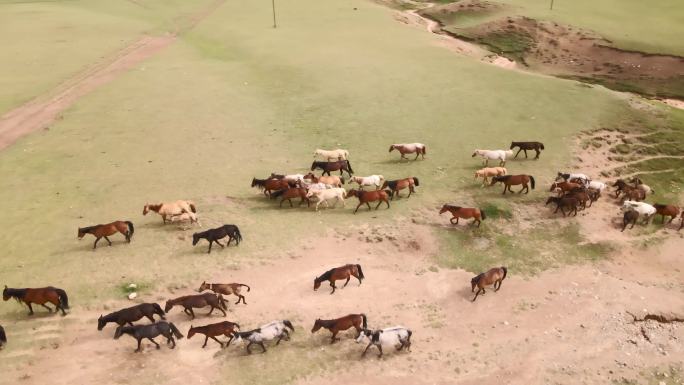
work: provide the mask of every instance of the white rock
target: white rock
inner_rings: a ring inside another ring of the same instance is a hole
[[[128,297],[129,300],[133,300],[133,299],[137,298],[137,293],[135,292],[133,292],[129,294]]]
[[[137,285],[133,283],[129,284],[127,288],[132,289],[136,289],[137,287]]]

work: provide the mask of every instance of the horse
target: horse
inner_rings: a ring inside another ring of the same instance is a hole
[[[488,181],[489,183],[488,177],[506,175],[507,173],[507,169],[503,167],[486,167],[479,170],[475,171],[475,179],[479,178],[483,178],[483,185],[484,187]]]
[[[155,303],[143,303],[137,305],[113,312],[104,316],[102,314],[98,319],[98,330],[100,331],[105,327],[107,323],[113,322],[123,327],[126,324],[133,326],[133,322],[137,321],[146,316],[153,324],[155,322],[154,317],[154,313],[160,316],[161,320],[165,320],[165,313],[159,304]]]
[[[1,324],[0,327],[0,350],[2,350],[4,346],[7,342],[7,339],[6,334],[4,329]]]
[[[288,328],[294,332],[294,328],[289,320],[281,320],[277,321],[274,321],[259,328],[244,332],[236,332],[234,342],[239,343],[245,340],[250,341],[246,347],[248,354],[252,353],[250,348],[252,344],[257,344],[262,348],[262,352],[265,353],[266,349],[264,345],[264,341],[269,341],[278,338],[276,345],[277,345],[284,339],[289,340],[290,338]]]
[[[643,190],[630,186],[628,186],[623,189],[623,196],[622,194],[621,202],[623,202],[627,200],[634,201],[641,201],[645,200],[646,196],[646,194]]]
[[[121,326],[117,327],[115,332],[114,339],[119,339],[124,334],[128,334],[137,340],[137,348],[134,352],[141,352],[142,350],[141,343],[142,339],[147,339],[156,345],[156,349],[160,349],[160,345],[153,339],[161,334],[162,335],[167,338],[167,346],[170,342],[172,344],[171,349],[175,349],[176,344],[174,339],[174,335],[177,339],[182,339],[183,336],[173,323],[162,321],[156,323],[147,325]]]
[[[615,198],[619,197],[621,193],[623,193],[627,190],[633,189],[633,186],[629,185],[627,182],[622,179],[617,179],[611,186],[616,188],[615,193]]]
[[[575,189],[583,187],[581,186],[583,185],[576,183],[563,181],[561,182],[553,182],[549,190],[550,192],[554,192],[554,191],[558,193],[558,196],[562,196],[565,193]]]
[[[345,180],[343,176],[327,176],[321,175],[323,176],[318,177],[316,181],[316,182],[320,183],[324,183],[336,187],[342,187],[345,182]]]
[[[96,239],[93,245],[93,249],[96,249],[97,244],[102,237],[106,239],[110,247],[112,244],[108,237],[119,232],[124,235],[127,242],[131,243],[131,238],[134,232],[134,227],[132,222],[128,221],[116,221],[106,224],[100,224],[88,227],[78,228],[78,240],[82,239],[87,234],[92,234]]]
[[[651,218],[656,215],[657,209],[653,206],[647,203],[643,202],[627,200],[623,202],[623,210],[628,211],[632,209],[637,211],[641,215],[645,216],[644,224],[648,224]]]
[[[439,212],[440,215],[445,212],[449,211],[453,215],[450,219],[450,224],[458,225],[459,218],[469,219],[470,218],[474,218],[473,224],[476,223],[479,228],[482,220],[486,219],[486,215],[483,209],[476,208],[468,208],[457,206],[452,205],[444,204]],[[456,222],[454,223],[453,219],[456,219]]]
[[[166,223],[167,217],[171,217],[176,215],[180,215],[184,213],[196,213],[196,207],[193,201],[185,200],[178,200],[173,202],[164,202],[156,204],[151,204],[147,203],[144,207],[143,211],[143,215],[146,215],[149,211],[153,211],[162,216],[163,223]]]
[[[203,282],[200,286],[198,292],[202,292],[205,290],[210,290],[217,294],[230,295],[234,295],[239,298],[235,304],[239,304],[241,300],[246,306],[245,297],[241,293],[243,287],[247,287],[247,292],[251,292],[251,288],[248,285],[239,283],[218,284],[214,283],[209,283]]]
[[[379,190],[369,191],[358,190],[352,189],[347,192],[346,199],[353,196],[359,198],[359,203],[353,213],[356,214],[359,208],[364,204],[368,205],[369,212],[371,209],[369,202],[379,201],[375,208],[377,210],[382,203],[386,203],[388,210],[390,207],[388,196],[392,191]]]
[[[545,149],[543,143],[534,141],[530,142],[512,142],[510,146],[510,150],[512,150],[516,147],[520,148],[516,153],[514,158],[517,158],[518,154],[523,150],[525,155],[526,160],[528,157],[527,150],[534,150],[536,153],[535,160],[539,159],[541,151]]]
[[[588,184],[591,180],[587,175],[580,173],[566,173],[558,172],[555,181],[565,181],[570,182],[574,180],[579,180],[584,185]]]
[[[270,196],[272,191],[275,191],[291,187],[289,183],[282,178],[278,179],[274,178],[265,179],[261,179],[253,178],[252,182],[251,187],[257,187],[262,188],[265,196]]]
[[[293,206],[291,199],[294,198],[300,198],[299,206],[306,201],[308,207],[310,207],[310,200],[307,196],[308,188],[298,187],[290,188],[279,190],[271,195],[272,199],[282,197],[280,201],[279,207],[282,208],[283,202],[287,200],[292,208]]]
[[[351,276],[357,277],[360,286],[365,277],[360,264],[348,264],[346,265],[331,269],[327,271],[320,276],[315,278],[314,283],[314,291],[318,290],[322,282],[329,281],[330,285],[332,287],[331,296],[335,291],[336,289],[335,280],[342,280],[347,279],[343,287],[346,287],[350,280]]]
[[[329,177],[331,171],[340,171],[340,176],[342,176],[345,170],[351,178],[353,172],[354,172],[348,160],[343,160],[341,161],[335,161],[329,162],[315,161],[312,163],[310,171],[314,171],[315,169],[319,169],[323,170],[322,175],[327,174]]]
[[[671,217],[668,223],[672,223],[672,222],[680,213],[680,209],[678,206],[670,205],[656,203],[652,205],[656,210],[656,214],[661,215],[662,219],[661,223],[665,224],[664,219],[666,215]]]
[[[331,345],[340,339],[335,336],[341,331],[347,330],[353,327],[356,329],[358,338],[362,330],[367,328],[367,318],[365,314],[349,314],[349,315],[335,319],[325,320],[319,318],[315,320],[315,322],[310,333],[315,333],[322,327],[327,329],[332,333],[331,340]]]
[[[493,185],[499,182],[503,182],[504,186],[503,194],[505,195],[507,190],[513,194],[511,187],[513,185],[521,185],[523,186],[518,193],[525,191],[525,195],[529,193],[528,183],[530,183],[532,189],[535,189],[535,180],[533,176],[529,175],[522,174],[520,175],[512,175],[496,176],[492,177],[492,181],[490,185]]]
[[[681,217],[680,226],[678,230],[679,232],[683,227],[684,229],[684,212],[682,212]]]
[[[341,149],[330,150],[316,149],[313,155],[314,157],[319,156],[329,161],[332,159],[340,160],[347,160],[349,156],[349,152],[347,150]]]
[[[401,157],[400,159],[407,159],[405,155],[415,153],[417,156],[413,160],[417,160],[419,156],[422,156],[422,159],[424,159],[426,154],[426,145],[421,143],[411,143],[407,144],[392,144],[389,149],[390,154],[393,150],[397,150],[400,153]]]
[[[563,196],[570,198],[574,198],[577,199],[580,205],[583,210],[587,208],[587,202],[589,202],[589,206],[590,208],[594,201],[591,197],[587,189],[582,187],[571,190]]]
[[[206,348],[209,337],[221,345],[222,349],[224,346],[223,342],[219,341],[216,337],[222,335],[229,337],[225,347],[229,346],[234,337],[235,333],[239,331],[240,326],[236,323],[228,321],[221,322],[195,327],[191,326],[186,337],[190,339],[197,333],[205,335],[205,340],[202,348]]]
[[[198,243],[200,239],[206,239],[209,243],[208,253],[211,252],[212,245],[214,242],[223,248],[224,245],[218,241],[228,235],[229,239],[225,246],[230,246],[229,245],[234,239],[237,246],[242,241],[242,237],[238,227],[235,225],[227,224],[220,227],[193,234],[193,240],[192,245],[194,246]]]
[[[587,188],[596,190],[600,193],[607,187],[606,183],[605,183],[598,181],[590,181],[588,185],[586,186]]]
[[[333,205],[333,209],[338,201],[342,202],[342,206],[345,207],[345,200],[347,193],[344,188],[332,188],[322,190],[312,189],[307,192],[306,197],[310,198],[314,196],[318,199],[315,206],[315,211],[318,211],[319,204],[325,203],[326,207],[329,207],[328,201],[334,199],[335,199],[335,203]]]
[[[501,286],[502,282],[507,276],[507,268],[504,266],[500,266],[502,267],[493,268],[485,272],[478,275],[471,279],[471,292],[475,292],[475,287],[479,288],[472,301],[473,303],[480,293],[485,294],[485,286],[491,285],[493,284],[495,292],[499,290]]]
[[[623,217],[623,225],[621,231],[622,233],[626,229],[627,225],[631,223],[631,225],[630,229],[634,229],[633,228],[636,223],[639,216],[639,213],[635,210],[631,209],[624,212]]]
[[[408,197],[415,192],[414,186],[416,187],[420,186],[419,181],[417,177],[410,177],[406,178],[397,180],[387,181],[384,182],[381,188],[383,190],[389,188],[391,192],[390,195],[390,199],[393,200],[395,193],[398,198],[399,196],[399,191],[408,187],[409,191]]]
[[[634,184],[634,187],[638,188],[638,189],[643,191],[645,195],[651,193],[649,194],[654,194],[655,192],[651,187],[643,183],[641,179],[637,177],[633,177],[630,182]]]
[[[226,302],[221,294],[204,293],[202,294],[184,296],[169,300],[166,302],[164,310],[167,314],[174,306],[178,305],[184,307],[183,311],[193,319],[196,317],[192,308],[202,308],[208,306],[212,307],[207,315],[211,315],[215,308],[222,312],[224,317],[228,315],[224,310],[228,308]]]
[[[366,186],[375,186],[376,190],[380,188],[383,183],[385,179],[383,175],[369,175],[371,176],[364,177],[352,176],[348,182],[349,184],[353,183],[357,183],[362,190]]]
[[[190,222],[190,224],[196,223],[201,227],[202,227],[198,219],[198,218],[197,214],[190,212],[186,213],[185,213],[177,215],[171,216],[170,221],[171,223],[184,222]]]
[[[404,349],[410,352],[412,331],[406,327],[401,326],[397,326],[378,330],[374,330],[364,329],[357,338],[355,342],[359,343],[366,339],[370,340],[362,355],[363,358],[371,346],[376,346],[379,351],[378,357],[382,357],[383,353],[382,346],[394,346],[398,352]]]
[[[513,155],[513,150],[486,150],[476,149],[472,155],[473,158],[478,155],[483,158],[483,165],[488,166],[489,160],[499,160],[499,166],[504,167],[506,162],[506,158]]]
[[[52,287],[52,286],[40,288],[9,288],[5,285],[3,292],[3,300],[7,301],[12,298],[27,305],[29,309],[29,316],[34,314],[32,303],[40,305],[47,309],[49,313],[52,313],[52,309],[45,304],[49,302],[55,306],[55,312],[61,310],[63,316],[66,315],[65,309],[69,309],[68,298],[67,294],[63,289]]]
[[[578,215],[577,214],[577,210],[579,205],[579,201],[573,197],[549,197],[546,202],[545,206],[551,203],[556,203],[556,208],[554,212],[555,215],[558,211],[560,209],[564,217],[566,216],[565,208],[568,208],[569,210],[567,214],[568,216],[574,212],[574,216]]]

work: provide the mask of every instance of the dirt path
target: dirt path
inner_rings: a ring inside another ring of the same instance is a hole
[[[61,84],[53,90],[35,99],[4,114],[0,119],[0,150],[9,146],[21,137],[30,133],[47,127],[53,122],[76,101],[99,87],[110,82],[170,45],[175,41],[178,35],[191,29],[221,6],[226,0],[216,0],[208,6],[195,14],[183,17],[177,18],[175,31],[162,36],[145,36],[79,74]]]

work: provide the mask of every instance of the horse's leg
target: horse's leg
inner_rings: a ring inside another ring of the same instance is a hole
[[[386,203],[388,210],[390,207],[390,205],[388,200],[386,199],[384,199],[384,202]]]
[[[367,205],[367,206],[369,210],[370,211],[371,211],[371,207],[368,201],[364,203]]]
[[[379,351],[379,353],[378,357],[382,357],[383,355],[382,346],[383,345],[379,344],[377,345],[376,345]]]
[[[339,339],[336,337],[339,331],[338,330],[334,330],[333,332],[332,330],[331,343],[332,344],[333,344]]]
[[[528,158],[527,149],[524,149],[524,152],[526,159]]]
[[[413,185],[409,185],[409,193],[407,198],[411,196],[411,195],[414,191],[415,193]]]
[[[479,228],[481,223],[481,220],[476,218],[475,217],[475,221],[473,222],[474,224],[476,220],[477,223],[477,227]]]
[[[208,251],[207,253],[210,253],[212,248],[213,242],[215,241],[211,240],[210,241]]]
[[[208,338],[208,335],[205,335],[205,340],[203,345],[202,348],[205,348],[207,344],[209,336]]]
[[[45,304],[39,304],[43,307],[47,309],[49,313],[52,313],[52,309]]]
[[[420,154],[420,152],[417,152],[416,155],[417,156],[413,159],[416,160],[417,160]]]
[[[519,194],[522,193],[525,189],[527,185],[524,183],[523,182],[521,190],[517,193]]]
[[[508,187],[504,182],[504,189],[502,195],[505,195]]]
[[[222,309],[224,308],[218,307],[218,309],[222,312],[224,317],[228,316],[227,315],[227,313]]]
[[[540,153],[540,152],[539,148],[535,148],[536,156],[535,155],[535,160],[538,159],[539,159]]]
[[[335,283],[334,281],[330,281],[330,285],[332,288],[332,292],[330,293],[331,295],[334,294],[334,293],[336,289]]]
[[[478,290],[475,295],[475,296],[472,301],[473,302],[474,302],[480,293],[482,289],[483,288],[478,288]]]
[[[366,357],[365,356],[368,350],[372,345],[373,344],[372,341],[370,342],[369,343],[365,349],[362,354],[362,357]]]
[[[33,315],[34,314],[34,310],[33,312],[32,306],[30,302],[26,302],[27,305],[29,309],[29,316]]]
[[[99,241],[101,238],[96,238],[96,239],[93,245],[93,249],[96,249],[96,246]]]
[[[261,346],[262,350],[262,353],[265,353],[266,351],[266,349],[263,342],[259,342],[257,343]]]
[[[380,200],[377,205],[376,204],[375,210],[378,210],[380,205],[384,202],[381,200]]]
[[[189,308],[189,311],[192,318],[193,320],[195,317],[194,310],[191,308]]]
[[[221,348],[223,348],[224,344],[223,346],[223,342],[222,342],[216,338],[212,336],[211,338],[215,341],[220,344]]]
[[[363,203],[360,202],[357,206],[354,212],[355,215],[356,213],[360,207]]]
[[[207,314],[208,317],[210,315],[214,312],[212,311],[216,308],[212,305],[209,306],[211,306],[210,310]]]
[[[291,199],[292,198],[288,198],[288,201],[291,207],[292,209],[293,207],[293,205]]]
[[[519,149],[516,154],[515,153],[514,159],[517,158],[518,154],[522,151],[522,148],[519,148]]]
[[[136,348],[135,352],[141,352],[142,350],[141,342],[142,338],[138,339],[137,340],[137,350]]]
[[[348,275],[345,283],[343,286],[343,288],[346,287],[350,280],[351,276],[352,275]]]
[[[224,248],[225,246],[218,241],[220,240],[217,240],[213,241],[221,247]]]

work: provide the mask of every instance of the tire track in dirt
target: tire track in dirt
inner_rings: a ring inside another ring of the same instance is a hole
[[[66,81],[52,90],[8,112],[0,117],[0,150],[6,148],[25,135],[49,126],[53,122],[76,101],[101,86],[108,83],[159,52],[173,43],[179,35],[190,30],[221,6],[226,0],[216,0],[205,8],[192,15],[175,19],[176,28],[174,32],[159,36],[145,36],[122,49],[103,61],[96,64]]]

